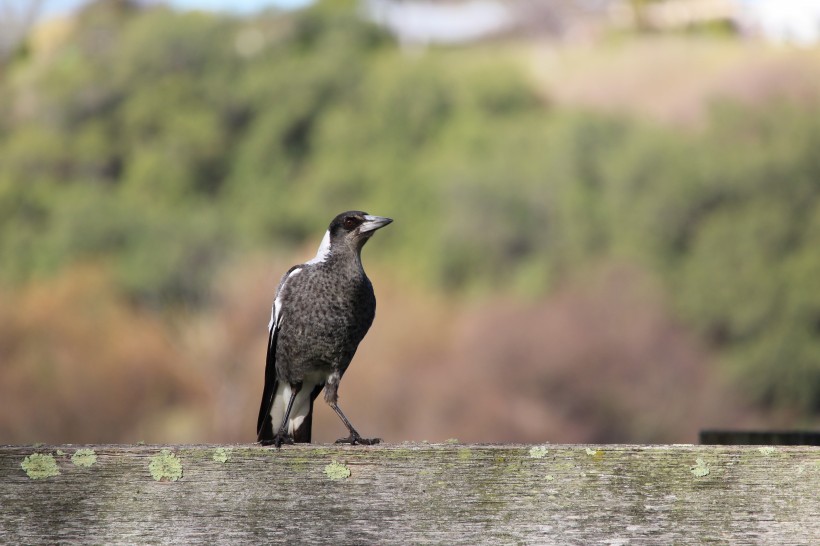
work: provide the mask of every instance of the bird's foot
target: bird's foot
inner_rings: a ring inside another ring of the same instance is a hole
[[[381,438],[373,438],[371,439],[363,438],[357,434],[351,434],[349,437],[336,440],[336,444],[364,445],[375,445],[381,442]]]
[[[276,433],[272,438],[260,440],[260,444],[264,446],[268,446],[272,445],[279,449],[284,444],[294,444],[294,439],[286,434]]]

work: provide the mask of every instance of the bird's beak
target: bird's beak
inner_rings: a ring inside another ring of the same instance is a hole
[[[365,221],[360,225],[359,230],[360,233],[365,233],[372,232],[381,228],[391,223],[393,220],[390,218],[368,215],[364,216]]]

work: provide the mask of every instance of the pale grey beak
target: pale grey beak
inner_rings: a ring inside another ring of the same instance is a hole
[[[393,220],[390,218],[368,215],[364,216],[365,221],[361,224],[359,228],[359,232],[362,233],[372,232],[381,228],[391,223]]]

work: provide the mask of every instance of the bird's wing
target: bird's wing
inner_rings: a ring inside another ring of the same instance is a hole
[[[271,423],[270,413],[273,406],[278,386],[278,379],[276,371],[276,350],[279,331],[283,320],[286,294],[284,287],[289,279],[302,272],[304,265],[298,265],[290,268],[280,280],[271,312],[271,318],[269,324],[269,336],[266,360],[265,382],[257,425],[257,441],[272,439],[274,432],[273,427],[280,425]]]

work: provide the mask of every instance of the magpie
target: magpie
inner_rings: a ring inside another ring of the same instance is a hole
[[[371,445],[381,440],[361,438],[337,404],[339,383],[375,316],[376,301],[371,282],[365,274],[361,260],[361,249],[376,231],[392,222],[390,218],[373,216],[361,211],[349,211],[337,215],[329,225],[315,257],[307,262],[291,267],[279,282],[271,312],[263,394],[257,424],[257,441],[264,445],[275,445],[278,449],[284,443],[310,443],[313,403],[324,387],[324,399],[341,419],[349,432],[349,436],[336,441],[340,443]]]

